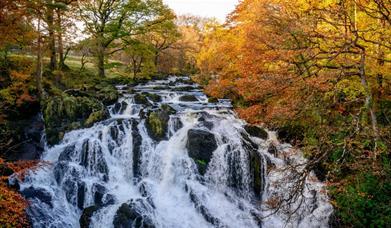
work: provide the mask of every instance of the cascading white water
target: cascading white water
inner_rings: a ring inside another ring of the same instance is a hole
[[[270,206],[270,200],[289,194],[288,188],[293,180],[288,178],[291,171],[284,170],[289,155],[289,164],[299,164],[306,161],[297,150],[293,150],[288,144],[279,144],[272,132],[268,132],[268,139],[262,139],[249,135],[243,127],[247,124],[238,118],[232,110],[229,100],[221,100],[216,103],[209,103],[207,97],[193,84],[187,83],[188,77],[171,77],[166,80],[152,81],[146,84],[135,86],[130,93],[127,86],[118,86],[119,91],[123,94],[118,103],[109,107],[111,118],[96,124],[92,128],[78,130],[67,133],[61,143],[45,151],[42,160],[50,162],[37,170],[31,171],[20,185],[21,191],[31,202],[28,213],[34,227],[77,227],[81,226],[100,227],[237,227],[327,227],[332,208],[325,193],[323,185],[311,174],[306,180],[303,193],[292,206],[276,212]],[[162,110],[163,104],[172,108],[168,121],[167,131],[162,139],[152,137],[145,117],[149,112]],[[152,94],[144,104],[138,103],[135,94]],[[199,161],[197,156],[205,157],[205,153],[210,153],[210,161]],[[271,144],[275,145],[277,153],[272,154],[267,150]],[[296,211],[291,216],[289,210]]]

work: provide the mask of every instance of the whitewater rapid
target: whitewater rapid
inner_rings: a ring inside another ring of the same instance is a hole
[[[33,227],[78,227],[82,224],[91,227],[153,227],[172,228],[231,227],[235,228],[250,227],[328,227],[328,220],[333,210],[323,183],[319,182],[312,171],[305,179],[302,192],[292,204],[275,211],[274,201],[289,196],[294,180],[292,169],[286,169],[289,165],[306,163],[300,151],[278,141],[274,132],[268,131],[266,139],[250,135],[245,129],[247,123],[236,116],[228,100],[220,100],[212,104],[195,83],[190,83],[188,77],[170,77],[165,80],[157,80],[131,87],[125,85],[117,87],[122,96],[116,104],[108,107],[111,118],[96,124],[90,128],[77,130],[67,133],[61,143],[46,150],[41,159],[46,162],[38,169],[31,171],[20,184],[20,189],[28,198],[30,205],[27,211]],[[146,116],[152,112],[161,113],[162,105],[168,105],[171,110],[163,139],[152,138],[146,122]],[[189,133],[194,133],[198,137],[204,137],[204,142],[195,142],[199,150],[206,150],[205,142],[211,139],[213,151],[203,174],[199,165],[204,166],[205,161],[197,161],[189,155]],[[147,97],[147,103],[137,103],[136,94],[141,94]],[[296,172],[300,172],[302,168],[298,165]],[[81,223],[81,217],[88,223]]]

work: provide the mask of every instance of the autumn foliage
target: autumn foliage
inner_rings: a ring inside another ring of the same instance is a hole
[[[12,163],[6,162],[2,159],[0,159],[0,224],[4,227],[29,227],[29,225],[25,212],[26,207],[28,206],[28,202],[14,189],[8,186],[8,178],[11,171],[16,174],[19,179],[23,179],[26,172],[32,168],[37,167],[38,161],[20,161]]]
[[[232,99],[239,115],[249,122],[263,124],[277,131],[280,138],[301,147],[307,157],[315,164],[314,170],[321,179],[330,181],[332,198],[336,208],[335,227],[383,227],[390,223],[391,211],[385,208],[390,208],[390,173],[391,124],[389,116],[391,109],[391,0],[340,0],[320,1],[300,0],[296,1],[282,0],[243,0],[229,16],[226,24],[215,27],[206,34],[197,62],[200,72],[195,78],[200,83],[204,85],[207,93],[215,97]]]

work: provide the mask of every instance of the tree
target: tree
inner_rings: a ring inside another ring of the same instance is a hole
[[[94,38],[96,47],[95,54],[97,58],[97,63],[99,76],[104,77],[105,75],[105,59],[110,55],[125,48],[120,44],[126,44],[126,42],[113,42],[121,39],[130,38],[133,36],[139,35],[147,32],[149,28],[157,24],[162,23],[167,20],[165,12],[170,10],[163,4],[161,0],[149,0],[145,1],[139,0],[132,1],[112,0],[103,0],[93,1],[89,1],[79,2],[80,6],[80,15],[85,24],[87,30]]]

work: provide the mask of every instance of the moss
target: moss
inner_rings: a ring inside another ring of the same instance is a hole
[[[201,175],[204,175],[206,172],[208,164],[208,162],[204,160],[195,160],[195,162],[197,166],[198,170]]]
[[[209,103],[217,103],[218,102],[218,98],[214,97],[209,97],[208,100]]]
[[[70,96],[66,94],[61,94],[63,95],[48,98],[44,103],[44,117],[46,128],[47,139],[49,144],[53,145],[57,143],[62,139],[63,135],[58,132],[65,132],[79,128],[83,126],[92,126],[96,122],[106,118],[108,114],[106,107],[97,99],[90,97],[78,97]]]
[[[167,128],[167,123],[159,117],[158,113],[154,112],[152,112],[148,115],[147,120],[147,126],[150,133],[153,138],[159,140],[159,139],[163,139],[165,137],[165,133]]]
[[[107,110],[101,110],[99,111],[98,111],[91,113],[87,119],[84,124],[85,127],[90,127],[95,123],[103,120],[108,118],[109,114],[108,114]]]
[[[148,105],[149,103],[148,99],[147,99],[146,95],[140,94],[136,94],[134,98],[136,104]]]
[[[119,94],[115,87],[111,85],[107,85],[97,90],[95,97],[103,102],[103,104],[108,105],[115,103],[118,99],[119,98]]]

